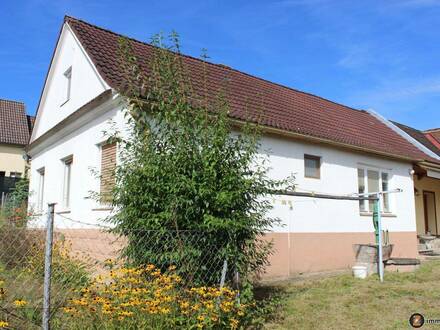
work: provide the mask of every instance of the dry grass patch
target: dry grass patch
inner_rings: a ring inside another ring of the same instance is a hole
[[[349,274],[340,275],[323,279],[307,279],[303,281],[281,283],[274,286],[277,290],[283,290],[280,311],[275,320],[265,325],[269,329],[396,329],[409,328],[408,320],[411,314],[415,312],[421,313],[427,318],[440,318],[439,302],[440,298],[440,261],[433,261],[422,265],[420,269],[413,273],[385,273],[385,283],[379,283],[378,278],[374,276],[364,280],[355,279]]]

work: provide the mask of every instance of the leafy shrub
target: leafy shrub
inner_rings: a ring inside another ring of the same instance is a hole
[[[139,63],[129,40],[121,40],[122,65],[127,73],[123,83],[129,125],[132,129],[128,137],[112,134],[108,142],[119,141],[120,161],[116,170],[116,184],[113,191],[112,202],[118,211],[108,219],[115,225],[114,232],[127,238],[128,242],[123,254],[131,261],[140,265],[152,262],[161,266],[163,257],[179,248],[177,244],[170,246],[160,238],[154,242],[139,239],[139,232],[152,231],[166,232],[198,231],[206,237],[206,244],[181,247],[177,262],[183,267],[189,259],[191,265],[207,266],[210,261],[218,266],[218,274],[225,259],[228,263],[227,281],[233,282],[235,273],[239,271],[242,281],[247,281],[252,273],[262,271],[266,265],[271,251],[269,242],[260,239],[263,234],[271,229],[279,220],[267,215],[272,206],[265,196],[278,189],[292,187],[292,179],[274,180],[268,177],[268,168],[263,157],[259,153],[259,135],[257,126],[244,125],[234,134],[233,125],[228,116],[227,85],[223,90],[214,91],[218,96],[201,97],[193,87],[180,54],[178,38],[175,34],[171,36],[170,47],[160,36],[153,38],[154,50],[149,63]],[[209,285],[218,282],[218,277],[199,279]],[[200,90],[210,88],[207,83]],[[206,69],[201,61],[201,69]],[[195,272],[194,277],[201,273]]]
[[[6,222],[17,227],[24,227],[29,219],[27,204],[29,193],[29,181],[27,178],[23,178],[16,183],[15,187],[8,197],[5,204],[1,210],[0,219],[0,226]]]

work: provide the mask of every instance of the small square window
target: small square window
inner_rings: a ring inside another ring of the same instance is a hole
[[[307,178],[315,178],[319,179],[320,177],[321,157],[317,156],[309,155],[304,155],[305,176]]]

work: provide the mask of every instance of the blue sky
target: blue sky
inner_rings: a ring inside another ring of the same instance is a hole
[[[197,57],[205,47],[213,62],[221,63],[266,79],[308,92],[357,108],[372,109],[391,119],[422,129],[440,127],[440,0],[363,1],[323,0],[228,1],[176,1],[44,0],[23,0],[19,1],[0,1],[0,97],[24,101],[30,114],[34,114],[64,14],[68,14],[123,34],[147,41],[155,32],[176,30],[181,36],[183,51]]]

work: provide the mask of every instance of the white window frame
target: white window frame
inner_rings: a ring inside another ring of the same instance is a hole
[[[71,89],[72,71],[72,66],[70,66],[64,73],[63,75],[65,80],[65,98],[62,103],[62,105],[69,101],[71,96]]]
[[[68,210],[70,208],[71,196],[72,170],[73,158],[73,154],[62,159],[60,160],[62,161],[64,170],[63,171],[63,181],[62,202],[62,206],[64,210]]]
[[[99,178],[97,181],[97,192],[98,190],[100,195],[101,191],[101,183],[102,177],[101,179],[102,173],[102,147],[108,144],[108,139],[105,139],[94,145],[96,146],[98,151],[97,154],[97,161],[98,169],[100,169],[96,172],[99,173]],[[116,154],[115,162],[117,167],[117,164],[119,164],[119,143],[115,142]],[[103,206],[105,208],[109,206],[108,202],[99,201],[99,206]]]
[[[392,178],[392,174],[391,170],[368,166],[358,165],[357,170],[363,170],[364,176],[363,175],[365,189],[364,193],[369,193],[368,180],[368,171],[373,171],[378,172],[379,179],[378,177],[379,190],[382,192],[382,188],[383,184],[382,179],[382,175],[383,173],[387,174],[388,178],[388,190],[391,190]],[[385,205],[384,198],[381,199],[381,214],[393,214],[393,204],[390,196],[388,193],[388,205],[389,209],[385,212]],[[359,209],[360,213],[366,213],[370,214],[374,211],[370,208],[369,201],[365,200],[359,202]],[[364,206],[364,210],[360,210],[360,206],[362,203]],[[358,187],[359,189],[359,182]]]
[[[37,171],[39,179],[38,180],[38,184],[37,203],[37,210],[39,211],[43,211],[44,198],[44,194],[45,174],[45,168],[43,167],[37,170]]]
[[[315,179],[320,180],[321,178],[322,159],[322,157],[320,156],[309,154],[304,154],[304,177],[308,179]],[[306,159],[307,159],[319,162],[318,163],[317,172],[317,176],[313,176],[307,175]]]

